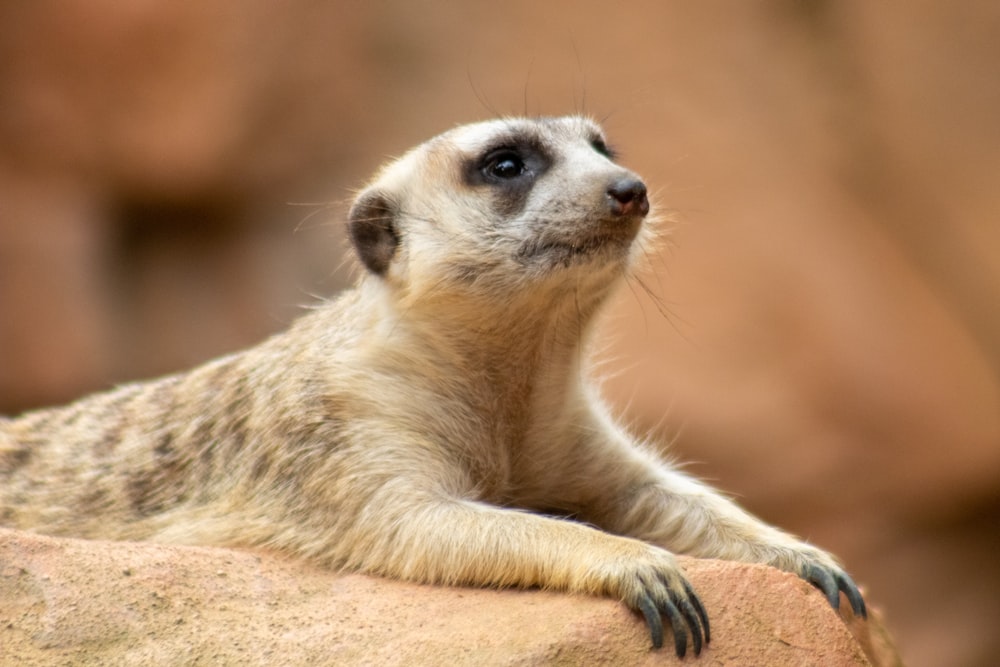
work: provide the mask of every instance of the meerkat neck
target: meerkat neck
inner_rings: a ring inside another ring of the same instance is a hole
[[[583,302],[572,294],[550,294],[549,298],[526,300],[479,300],[447,291],[433,298],[423,297],[414,303],[402,305],[385,286],[375,281],[367,281],[361,288],[378,294],[382,312],[377,339],[382,341],[385,350],[406,349],[408,357],[418,353],[428,363],[441,368],[453,368],[464,377],[488,378],[500,386],[512,386],[533,383],[536,377],[545,376],[552,385],[557,378],[569,379],[569,375],[579,371],[599,302]]]

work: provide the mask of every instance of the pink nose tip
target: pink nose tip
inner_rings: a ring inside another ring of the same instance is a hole
[[[649,206],[646,187],[642,181],[633,177],[626,177],[614,182],[609,186],[607,191],[612,212],[616,215],[623,216],[634,214],[645,215],[649,212]]]

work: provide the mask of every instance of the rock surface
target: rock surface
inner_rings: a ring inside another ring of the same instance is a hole
[[[611,600],[540,591],[486,590],[424,586],[357,575],[339,575],[271,554],[204,548],[64,539],[0,529],[0,663],[22,665],[87,664],[114,665],[396,665],[425,664],[470,665],[664,665],[678,662],[671,650],[652,651],[642,619]],[[697,661],[689,655],[685,663],[704,665],[894,665],[899,660],[876,611],[868,622],[853,618],[846,605],[839,619],[818,592],[798,578],[766,567],[684,558],[684,566],[711,616],[713,640]]]

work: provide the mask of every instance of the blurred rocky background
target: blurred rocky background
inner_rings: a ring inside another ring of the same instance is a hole
[[[637,428],[672,443],[672,454],[765,518],[838,553],[886,617],[910,666],[989,665],[1000,655],[1000,293],[1000,4],[981,0],[960,3],[840,1],[565,3],[278,2],[41,0],[0,3],[0,413],[15,413],[132,379],[179,370],[279,331],[306,305],[349,284],[354,267],[345,257],[342,222],[351,194],[381,161],[453,125],[500,114],[586,112],[602,120],[627,165],[645,176],[672,233],[609,310],[602,353],[607,395]]]

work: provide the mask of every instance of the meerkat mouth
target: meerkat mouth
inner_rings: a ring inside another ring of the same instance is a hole
[[[566,265],[596,261],[624,256],[636,238],[642,225],[644,215],[629,215],[601,220],[595,224],[586,224],[583,229],[574,234],[559,235],[551,234],[542,234],[523,243],[516,254],[521,261],[551,261],[556,264]]]
[[[630,247],[638,230],[637,225],[634,229],[626,230],[622,229],[564,239],[556,238],[535,239],[522,245],[517,254],[517,258],[523,262],[547,261],[565,266],[577,263],[584,263],[601,259],[606,257],[623,255]]]

